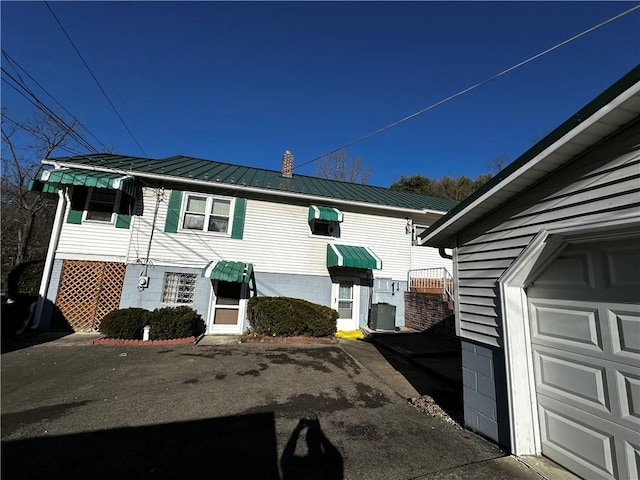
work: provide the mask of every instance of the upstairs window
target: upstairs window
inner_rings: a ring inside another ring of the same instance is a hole
[[[112,223],[118,202],[119,198],[119,191],[111,189],[105,189],[91,188],[87,196],[87,202],[85,208],[85,220],[97,222]]]
[[[310,229],[313,235],[325,236],[340,237],[340,224],[343,220],[344,217],[341,211],[334,207],[311,205],[308,210],[308,217]]]
[[[214,232],[228,234],[230,227],[230,219],[232,207],[232,200],[227,198],[206,196],[202,195],[188,194],[185,198],[182,219],[182,229],[187,230],[194,230],[208,232]]]
[[[311,233],[314,235],[325,236],[329,236],[339,238],[340,236],[340,225],[338,222],[322,220],[312,220],[310,223]]]

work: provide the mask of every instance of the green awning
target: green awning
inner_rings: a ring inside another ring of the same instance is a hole
[[[370,248],[358,246],[344,245],[329,243],[327,246],[327,267],[346,267],[362,269],[382,269],[382,262],[373,252]]]
[[[335,208],[331,207],[317,206],[313,205],[309,207],[308,218],[309,221],[314,220],[322,220],[338,222],[343,222],[343,213],[339,210]]]
[[[212,261],[208,263],[202,271],[202,276],[213,280],[217,280],[229,282],[244,283],[249,283],[253,270],[253,265],[250,263],[237,262],[221,260],[219,261]]]
[[[93,187],[97,188],[121,190],[133,197],[135,196],[135,181],[134,177],[117,173],[111,173],[87,170],[65,168],[65,169],[46,170],[41,172],[39,176],[30,187],[34,190],[43,191],[51,193],[53,188],[58,188],[65,185]]]
[[[50,184],[41,181],[37,179],[29,181],[28,188],[29,191],[33,191],[46,193],[50,193],[54,194],[58,192],[58,188]]]

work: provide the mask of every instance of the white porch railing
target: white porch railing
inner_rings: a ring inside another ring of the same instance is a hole
[[[408,283],[409,291],[421,293],[438,293],[443,295],[448,300],[453,300],[453,293],[454,283],[453,278],[447,269],[443,267],[435,268],[409,270],[408,275]]]

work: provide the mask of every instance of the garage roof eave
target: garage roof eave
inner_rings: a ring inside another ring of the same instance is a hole
[[[492,179],[436,222],[418,238],[418,244],[435,247],[454,247],[456,235],[461,231],[541,179],[552,171],[571,161],[577,156],[640,117],[640,64],[627,74],[500,172]]]

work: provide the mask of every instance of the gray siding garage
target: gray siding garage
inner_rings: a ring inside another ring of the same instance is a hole
[[[463,365],[465,425],[506,447],[514,454],[544,455],[584,478],[640,478],[640,67],[637,67],[510,165],[495,178],[435,224],[419,239],[423,245],[453,248],[456,291],[456,327],[463,344]]]

